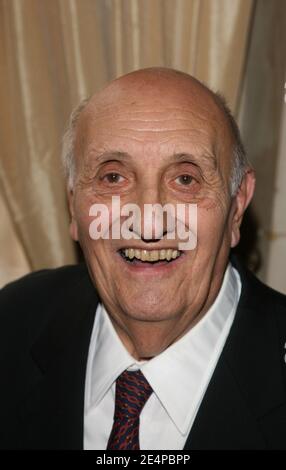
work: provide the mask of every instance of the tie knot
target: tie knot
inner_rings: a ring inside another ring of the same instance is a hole
[[[132,418],[134,419],[138,418],[145,404],[153,390],[140,370],[134,371],[129,371],[125,370],[117,379],[116,384],[115,417],[121,419],[127,418],[128,419]]]

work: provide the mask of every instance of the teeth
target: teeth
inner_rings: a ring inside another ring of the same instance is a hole
[[[135,249],[135,258],[139,259],[140,261],[141,257],[141,251],[137,249]],[[128,258],[128,250],[129,249],[125,250],[125,254]],[[126,253],[127,251],[127,255]]]
[[[149,255],[149,256],[151,259],[151,261],[158,261],[159,257],[159,253],[158,250],[153,250],[155,251],[151,251]]]
[[[144,250],[129,248],[123,250],[125,257],[131,260],[135,257],[135,258],[144,262],[154,262],[160,260],[165,260],[169,261],[172,259],[178,258],[182,253],[175,249],[149,250]]]
[[[178,255],[178,250],[172,250],[172,259],[176,259]]]
[[[168,261],[171,260],[172,256],[172,250],[170,249],[167,250],[166,258]]]

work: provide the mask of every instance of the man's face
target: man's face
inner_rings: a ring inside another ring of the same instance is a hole
[[[128,326],[139,322],[152,324],[153,330],[165,325],[165,331],[160,348],[162,350],[186,332],[200,317],[213,300],[221,283],[231,244],[233,212],[229,190],[232,142],[225,122],[216,106],[208,96],[175,92],[130,89],[129,93],[116,88],[102,102],[89,106],[79,124],[77,143],[77,174],[72,200],[74,219],[72,226],[73,237],[80,242],[92,277],[102,299],[116,326],[128,335]],[[165,228],[163,238],[157,241],[113,239],[92,240],[89,234],[89,227],[93,218],[89,216],[90,206],[96,203],[105,204],[111,210],[111,197],[120,196],[121,205],[135,202],[142,210],[146,203],[197,204],[197,245],[195,249],[183,251],[179,257],[170,261],[165,260],[152,263],[125,259],[125,249],[132,248],[140,250],[157,251],[178,248],[178,239],[169,240]]]

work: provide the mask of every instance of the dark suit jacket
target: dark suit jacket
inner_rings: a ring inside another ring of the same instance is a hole
[[[88,349],[98,298],[84,265],[79,265],[33,273],[7,286],[0,291],[0,364],[1,368],[0,405],[0,449],[83,449],[84,386]],[[228,338],[186,443],[185,449],[286,449],[286,366],[285,362],[286,322],[286,297],[265,286],[249,273],[238,266],[242,281],[242,292],[236,316]]]

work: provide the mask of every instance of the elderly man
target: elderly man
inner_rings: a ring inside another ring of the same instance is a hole
[[[285,381],[286,301],[284,296],[266,287],[234,261],[229,262],[230,249],[239,243],[241,220],[253,194],[255,182],[254,174],[246,159],[237,126],[223,100],[194,78],[177,71],[156,68],[136,71],[114,81],[79,107],[73,114],[65,139],[64,153],[71,220],[71,237],[80,243],[88,266],[71,266],[34,273],[5,287],[0,294],[1,322],[1,447],[23,449],[274,449],[285,449],[286,401]],[[176,214],[171,226],[164,215],[157,232],[152,208],[148,234],[144,229],[145,207],[149,204],[196,207],[196,217],[184,219],[185,228],[197,236],[191,249],[183,247],[173,228],[181,222]],[[141,222],[129,224],[123,237],[92,236],[91,224],[96,206],[107,208],[107,232],[111,233],[116,217],[123,223],[127,213],[114,214],[113,200],[116,195],[122,205],[132,204],[141,210]]]

